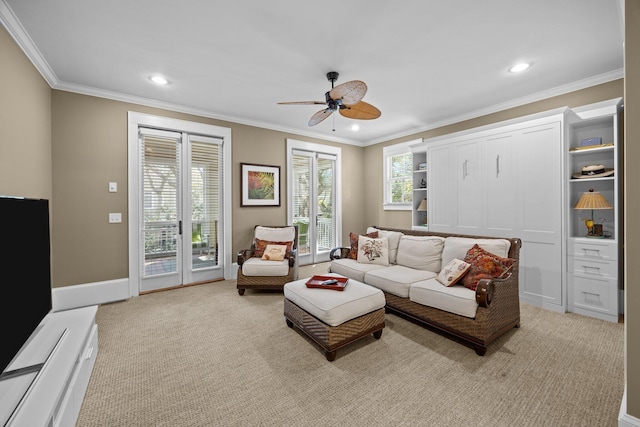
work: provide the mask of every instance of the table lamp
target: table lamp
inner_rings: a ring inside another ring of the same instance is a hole
[[[427,223],[427,213],[426,215],[427,209],[427,200],[425,197],[420,203],[417,209],[415,210],[418,212],[424,212],[424,215],[422,219],[422,222],[425,226]]]
[[[586,219],[585,221],[588,231],[587,237],[603,237],[602,224],[595,224],[593,213],[594,210],[613,209],[613,208],[606,199],[602,196],[600,192],[595,192],[593,188],[589,188],[588,192],[584,192],[574,207],[574,209],[583,210],[591,210],[591,219]]]

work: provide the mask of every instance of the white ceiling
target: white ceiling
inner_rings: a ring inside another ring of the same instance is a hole
[[[179,0],[113,0],[100,2],[83,0],[1,0],[0,19],[53,88],[177,110],[215,118],[363,146],[399,137],[623,77],[623,36],[620,0],[396,0],[326,0],[322,1],[288,0]],[[332,87],[325,74],[331,70],[341,73],[336,85],[351,80],[363,80],[369,88],[363,100],[379,108],[383,115],[377,120],[361,121],[358,133],[348,129],[355,121],[336,114],[312,128],[306,122],[322,105],[289,106],[276,104],[281,101],[324,101],[324,93]],[[519,61],[532,62],[532,68],[518,75],[507,72],[508,67]],[[164,88],[151,84],[148,77],[155,73],[163,74],[172,83]]]

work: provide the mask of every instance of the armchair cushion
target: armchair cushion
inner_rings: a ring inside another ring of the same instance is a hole
[[[289,262],[287,259],[280,261],[267,261],[256,257],[252,257],[245,261],[242,267],[242,272],[244,276],[254,277],[255,276],[286,276],[289,272]]]

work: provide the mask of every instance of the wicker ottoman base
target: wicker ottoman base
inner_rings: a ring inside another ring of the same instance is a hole
[[[290,327],[296,326],[306,335],[318,344],[325,352],[326,359],[329,361],[335,360],[337,349],[371,333],[377,340],[382,336],[382,330],[385,326],[385,309],[381,308],[370,313],[355,318],[336,326],[331,326],[326,324],[310,314],[292,302],[285,298],[284,303],[284,314],[287,325]]]

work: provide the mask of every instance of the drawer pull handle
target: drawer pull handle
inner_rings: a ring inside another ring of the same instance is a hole
[[[85,355],[85,360],[87,360],[91,359],[93,352],[94,348],[92,347],[90,347],[87,351]]]
[[[593,270],[592,271],[592,272],[600,274],[600,268],[598,267],[591,266],[585,265],[581,266],[583,267],[585,273],[589,273],[590,272],[589,269]]]
[[[585,300],[589,300],[590,299],[593,301],[597,300],[598,302],[600,299],[600,295],[601,294],[584,291],[581,292],[584,294]]]
[[[583,249],[585,256],[590,256],[588,255],[595,256],[600,256],[600,251],[599,249],[583,248]],[[590,253],[591,251],[591,255]]]

